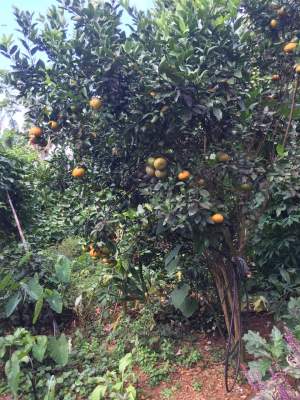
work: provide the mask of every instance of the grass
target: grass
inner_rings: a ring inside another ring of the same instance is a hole
[[[198,381],[194,381],[192,384],[192,386],[194,390],[194,391],[199,392],[202,390],[203,386],[203,384],[202,383]]]

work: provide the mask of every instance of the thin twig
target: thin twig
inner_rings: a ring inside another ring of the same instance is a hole
[[[12,200],[8,191],[6,191],[8,201],[12,211],[17,227],[21,240],[25,250],[28,252],[29,251],[29,247],[27,242],[26,241],[21,225],[15,209],[13,204]]]
[[[284,136],[283,143],[282,142],[284,148],[285,147],[290,129],[291,127],[293,115],[295,107],[297,90],[299,85],[299,75],[297,74],[293,96],[292,100],[291,109],[289,117],[288,125]]]
[[[203,153],[206,154],[207,150],[207,137],[208,136],[204,135],[203,144]]]

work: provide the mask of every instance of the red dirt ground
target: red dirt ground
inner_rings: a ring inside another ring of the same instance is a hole
[[[141,393],[140,400],[234,400],[251,399],[253,393],[249,385],[243,384],[237,384],[233,392],[227,394],[224,385],[224,367],[222,361],[217,361],[212,358],[215,351],[220,352],[224,345],[218,340],[213,342],[202,336],[195,345],[203,355],[203,360],[195,366],[191,368],[177,368],[170,378],[169,382],[164,382],[153,388],[148,385],[146,377],[141,374],[138,384]],[[202,386],[196,391],[193,386],[196,383]]]
[[[145,376],[141,376],[139,386],[142,394],[140,399],[151,400],[244,400],[250,400],[254,395],[249,385],[245,384],[237,384],[231,393],[226,392],[224,384],[224,366],[222,362],[213,360],[213,353],[219,349],[224,349],[225,344],[221,339],[215,340],[201,335],[197,343],[197,347],[204,357],[204,361],[200,362],[191,369],[179,368],[173,373],[169,382],[162,382],[159,386],[152,388],[147,384],[147,380]],[[250,312],[243,314],[243,319],[244,331],[246,332],[250,329],[258,331],[264,336],[268,336],[271,332],[273,321],[272,317],[265,313],[258,314]],[[192,385],[196,383],[201,383],[201,390],[195,390]]]

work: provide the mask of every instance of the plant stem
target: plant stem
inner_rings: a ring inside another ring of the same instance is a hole
[[[291,108],[289,118],[288,124],[284,137],[282,145],[285,147],[290,129],[291,127],[293,115],[295,107],[297,90],[299,86],[299,75],[297,74],[295,85],[293,93]]]

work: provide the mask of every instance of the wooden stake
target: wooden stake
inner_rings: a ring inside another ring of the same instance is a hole
[[[15,209],[11,198],[8,191],[6,191],[8,201],[12,211],[16,224],[18,230],[23,246],[27,253],[29,251],[29,247],[27,242],[26,241],[21,225],[19,220]]]

